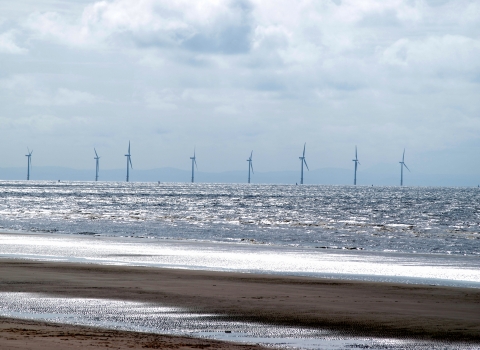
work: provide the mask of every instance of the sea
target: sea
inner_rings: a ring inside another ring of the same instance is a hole
[[[363,250],[373,252],[385,252],[443,254],[480,257],[480,188],[332,186],[306,185],[198,184],[168,183],[73,182],[0,182],[0,229],[78,235],[95,235],[125,237],[146,237],[156,239],[169,239],[270,245],[331,250]]]

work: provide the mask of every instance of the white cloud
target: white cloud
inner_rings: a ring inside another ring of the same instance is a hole
[[[146,91],[143,96],[145,105],[151,109],[156,109],[165,111],[174,110],[178,109],[177,104],[179,102],[179,96],[175,92],[168,89],[163,90],[158,92],[152,91]]]
[[[47,92],[38,90],[32,93],[32,95],[26,99],[26,104],[30,105],[43,106],[70,106],[84,104],[89,104],[101,101],[100,99],[90,93],[82,91],[72,90],[64,88],[59,88],[54,92],[47,93]]]
[[[17,45],[16,41],[15,43],[15,38],[17,34],[18,33],[14,30],[10,30],[8,31],[0,34],[0,53],[15,54],[24,54],[28,52],[28,50]]]
[[[244,50],[249,32],[247,18],[249,13],[248,2],[243,0],[227,1],[193,1],[185,0],[167,1],[145,0],[133,1],[124,0],[100,1],[86,7],[80,19],[74,23],[70,23],[56,13],[37,13],[31,16],[25,25],[34,31],[39,38],[54,39],[68,45],[88,47],[108,44],[112,46],[131,44],[137,47],[182,47],[189,50],[198,51],[204,51],[235,52]],[[225,33],[236,36],[235,42],[229,41],[230,37],[225,37]]]
[[[396,42],[384,51],[381,59],[385,62],[389,64],[402,66],[411,70],[416,74],[434,74],[450,75],[455,72],[459,72],[480,73],[480,39],[473,39],[468,37],[456,35],[446,35],[444,36],[432,36],[421,40],[401,39]]]
[[[23,101],[26,105],[41,106],[69,106],[95,103],[103,101],[102,99],[88,92],[70,89],[61,87],[54,90],[46,86],[31,76],[25,75],[14,75],[14,76],[0,80],[0,88],[6,89],[17,97],[24,97]]]

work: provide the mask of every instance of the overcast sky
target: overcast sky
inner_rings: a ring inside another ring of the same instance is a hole
[[[245,169],[251,149],[256,171],[294,170],[299,168],[303,143],[307,143],[307,160],[310,168],[336,167],[352,168],[355,144],[363,168],[398,162],[405,146],[407,165],[415,172],[480,173],[480,2],[476,0],[388,0],[320,0],[316,1],[266,0],[116,0],[102,1],[72,0],[18,0],[0,2],[0,167],[25,166],[27,146],[33,149],[33,166],[54,165],[81,168],[95,168],[93,146],[100,154],[102,168],[123,168],[129,139],[132,143],[133,168],[145,169],[163,167],[189,168],[191,154],[196,145],[199,170],[222,171]]]

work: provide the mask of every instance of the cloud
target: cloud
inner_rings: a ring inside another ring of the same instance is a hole
[[[0,53],[15,54],[24,54],[28,52],[28,50],[17,45],[16,41],[15,43],[15,38],[18,32],[14,30],[10,30],[8,31],[0,34]]]
[[[35,32],[39,38],[56,40],[68,45],[84,47],[103,45],[107,44],[113,47],[127,43],[136,47],[174,47],[192,51],[228,54],[248,52],[250,42],[249,38],[252,32],[250,14],[252,8],[248,0],[212,1],[199,2],[186,0],[167,1],[141,0],[133,2],[128,0],[100,1],[86,7],[81,17],[77,22],[71,23],[56,13],[37,13],[30,16],[26,26]]]
[[[69,106],[102,102],[102,99],[88,92],[69,89],[61,87],[53,90],[41,83],[34,77],[26,75],[15,75],[8,78],[0,80],[0,88],[7,90],[18,98],[19,96],[24,97],[23,103],[26,105],[39,106]]]
[[[70,106],[84,104],[88,104],[95,103],[100,101],[100,99],[90,93],[82,91],[66,89],[67,88],[58,88],[55,92],[51,93],[46,93],[43,91],[37,91],[30,96],[26,100],[26,104],[30,105],[43,106]]]
[[[438,74],[442,71],[442,75],[453,71],[462,72],[471,72],[480,71],[480,40],[458,35],[447,35],[443,36],[431,36],[421,40],[414,40],[402,38],[384,50],[382,60],[388,64],[414,68],[416,73],[420,71]]]
[[[178,108],[176,104],[180,102],[178,94],[168,89],[163,90],[158,92],[152,91],[148,91],[144,92],[143,100],[147,108],[160,110],[167,111],[175,110]]]
[[[85,2],[78,0],[68,4],[61,12],[49,2],[36,13],[27,12],[16,22],[9,21],[1,24],[2,38],[22,50],[21,45],[28,47],[22,56],[7,56],[9,78],[1,79],[0,116],[21,113],[27,122],[31,116],[52,115],[67,121],[79,115],[89,117],[95,128],[82,127],[79,131],[85,142],[94,142],[96,135],[108,134],[113,138],[135,137],[158,148],[165,142],[213,144],[208,154],[215,154],[220,142],[233,143],[220,152],[235,152],[241,148],[250,149],[252,143],[283,156],[264,160],[272,167],[283,163],[292,145],[309,143],[309,152],[320,154],[319,158],[335,167],[343,159],[335,149],[355,143],[369,147],[373,158],[404,147],[432,150],[455,146],[478,137],[480,104],[477,100],[480,81],[480,4],[474,0],[321,0],[228,0],[222,1],[168,0],[114,0]],[[151,141],[146,136],[150,131],[169,129],[165,136]],[[164,160],[170,165],[176,165],[176,157]],[[327,144],[333,152],[321,155]]]

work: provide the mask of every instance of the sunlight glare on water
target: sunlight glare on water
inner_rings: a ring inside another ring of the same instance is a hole
[[[5,229],[90,235],[136,236],[258,244],[272,244],[299,247],[316,247],[320,249],[344,249],[357,250],[480,255],[480,217],[479,190],[475,188],[424,188],[329,186],[251,185],[219,184],[182,184],[79,182],[56,183],[46,182],[11,182],[1,181],[0,186],[0,226]]]
[[[327,330],[319,330],[296,327],[289,327],[255,323],[240,322],[222,315],[193,313],[185,309],[162,306],[162,305],[137,302],[102,299],[74,298],[63,298],[31,293],[4,293],[0,294],[0,316],[60,323],[131,331],[189,336],[272,346],[282,348],[315,349],[347,349],[358,348],[381,349],[406,349],[419,350],[436,348],[463,349],[473,349],[472,345],[459,343],[453,344],[438,342],[392,339],[355,337]]]

